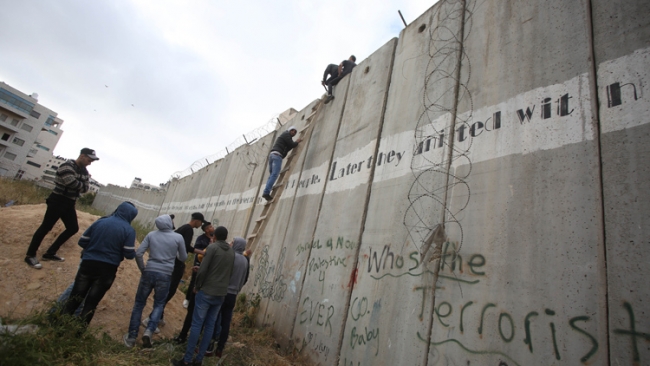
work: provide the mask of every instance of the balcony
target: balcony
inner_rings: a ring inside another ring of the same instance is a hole
[[[0,100],[0,109],[4,109],[25,119],[29,117],[29,113],[17,108],[14,106],[1,99]]]
[[[10,121],[11,117],[10,117],[5,120],[7,121],[0,121],[0,130],[2,129],[6,129],[14,133],[19,132],[19,130],[16,126],[12,126],[10,123]]]

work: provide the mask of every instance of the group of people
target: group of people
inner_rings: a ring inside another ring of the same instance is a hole
[[[215,228],[198,212],[193,213],[189,222],[175,229],[172,215],[163,214],[155,219],[156,231],[149,232],[139,247],[135,247],[136,233],[130,224],[139,212],[131,202],[122,202],[112,214],[100,218],[84,231],[78,244],[82,249],[81,261],[74,281],[58,299],[58,306],[50,310],[50,321],[55,324],[61,323],[65,315],[76,316],[86,328],[91,321],[97,306],[114,282],[120,263],[125,259],[135,259],[141,274],[127,333],[122,339],[127,347],[135,346],[141,324],[146,327],[141,340],[144,348],[152,347],[152,338],[164,316],[164,308],[175,294],[185,271],[185,262],[190,252],[195,254],[192,276],[186,300],[187,314],[181,332],[174,340],[178,343],[188,342],[184,358],[172,362],[176,365],[200,364],[204,356],[211,353],[220,357],[227,340],[237,295],[248,279],[250,253],[245,250],[246,240],[238,236],[227,244],[228,230],[222,226]],[[79,230],[75,207],[76,199],[88,190],[89,175],[86,167],[98,159],[93,149],[84,148],[77,159],[69,159],[58,168],[53,193],[46,199],[47,209],[42,223],[33,236],[25,258],[26,264],[36,269],[43,268],[35,255],[45,236],[60,218],[64,222],[65,229],[41,258],[45,260],[62,262],[66,260],[57,255],[58,248]],[[142,314],[148,298],[154,292],[153,311],[141,322]],[[200,227],[204,230],[192,247],[193,230]],[[196,359],[193,353],[201,335],[203,334]],[[144,253],[148,253],[148,260],[144,260]]]
[[[82,235],[78,244],[83,248],[79,267],[74,281],[59,298],[60,306],[50,312],[51,322],[59,322],[64,314],[78,316],[86,327],[92,319],[97,306],[114,282],[119,265],[125,259],[135,259],[141,274],[127,333],[122,339],[127,347],[135,346],[141,324],[146,327],[141,340],[144,347],[152,347],[152,337],[163,320],[165,306],[174,296],[185,271],[185,262],[189,254],[195,254],[192,276],[184,304],[188,309],[180,334],[173,340],[180,344],[188,342],[183,359],[173,361],[174,365],[200,364],[206,352],[220,356],[228,337],[230,324],[237,295],[248,279],[250,253],[245,251],[246,240],[238,236],[227,244],[228,230],[222,226],[215,228],[198,212],[193,213],[189,222],[175,230],[172,215],[161,215],[154,220],[158,230],[149,233],[139,247],[135,249],[135,231],[130,224],[137,215],[138,209],[130,202],[122,202],[113,213],[94,222]],[[69,159],[58,167],[55,180],[55,188],[46,200],[47,207],[42,223],[34,234],[26,252],[25,261],[31,268],[42,269],[36,253],[45,237],[60,218],[66,228],[40,258],[44,261],[64,262],[64,258],[57,255],[58,249],[79,230],[75,206],[77,199],[89,190],[90,175],[86,168],[99,159],[93,149],[83,147],[77,159]],[[298,132],[296,126],[291,126],[276,139],[269,156],[269,175],[262,197],[272,202],[271,192],[281,170],[283,160],[303,139],[292,140]],[[329,64],[324,73],[322,83],[327,89],[326,105],[333,99],[333,87],[356,67],[355,55],[337,65]],[[150,292],[154,292],[153,309],[147,318],[140,320]],[[204,230],[192,247],[193,230],[200,227]],[[198,354],[194,360],[195,348],[202,333]],[[145,264],[144,255],[147,251],[148,259]]]

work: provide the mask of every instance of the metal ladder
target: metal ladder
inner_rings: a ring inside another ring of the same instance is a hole
[[[306,147],[307,143],[302,143],[295,148],[291,150],[285,159],[285,163],[272,190],[273,199],[265,204],[259,218],[255,221],[255,225],[252,233],[247,238],[247,247],[252,251],[254,251],[261,235],[266,226],[267,220],[273,212],[275,207],[274,202],[279,199],[285,188],[288,182],[288,179],[295,168],[297,164],[297,158]],[[321,99],[312,109],[312,113],[306,118],[306,124],[297,134],[298,138],[302,138],[303,142],[307,141],[310,136],[313,129],[313,122],[323,103]]]

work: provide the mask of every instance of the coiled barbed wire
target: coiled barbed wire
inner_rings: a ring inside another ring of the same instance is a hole
[[[408,192],[409,205],[405,213],[403,222],[408,230],[410,238],[424,257],[432,243],[432,238],[441,225],[443,229],[456,225],[460,235],[456,252],[460,250],[463,240],[463,229],[456,216],[467,207],[470,199],[470,189],[466,180],[471,172],[472,165],[469,154],[473,138],[469,134],[462,145],[451,140],[453,133],[452,129],[457,130],[463,126],[469,131],[473,108],[472,96],[467,87],[471,74],[471,65],[467,54],[461,45],[471,32],[471,17],[473,5],[461,0],[446,0],[441,2],[433,16],[436,26],[429,29],[428,60],[424,78],[422,102],[423,111],[418,120],[414,133],[415,140],[411,170],[414,176],[414,180]],[[450,169],[462,159],[468,170],[461,175],[453,174]],[[454,195],[454,210],[449,203],[452,191],[459,187],[467,189],[466,198],[459,194]],[[457,112],[453,121],[454,105],[459,106],[463,102],[469,106],[468,112],[462,115]],[[427,154],[428,150],[443,150],[441,154]],[[436,207],[443,208],[444,219],[437,215],[440,211]],[[454,101],[455,87],[458,87],[458,98]],[[464,199],[460,204],[457,199]],[[462,66],[462,71],[457,69]]]
[[[201,158],[192,163],[192,165],[184,170],[175,172],[171,175],[170,180],[180,179],[196,172],[233,152],[239,147],[248,143],[251,146],[255,146],[254,142],[273,132],[279,125],[278,115],[276,115],[265,124],[246,134],[239,137],[229,145],[219,152]],[[261,151],[262,147],[256,147],[251,151],[254,151],[253,155],[246,161],[246,166],[249,167],[248,163],[254,160],[254,164],[259,164],[259,156],[265,156],[266,153]]]

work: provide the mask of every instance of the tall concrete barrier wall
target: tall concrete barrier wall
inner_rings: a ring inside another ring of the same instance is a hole
[[[148,192],[143,190],[129,189],[109,184],[101,189],[98,193],[92,206],[108,214],[112,213],[123,201],[128,201],[134,204],[138,210],[137,220],[146,227],[152,228],[156,227],[154,221],[158,215],[166,194],[165,192]]]
[[[242,291],[249,300],[260,296],[257,324],[272,327],[279,343],[321,365],[642,365],[650,363],[650,316],[647,311],[650,290],[643,280],[650,275],[648,237],[650,158],[646,142],[650,135],[650,104],[646,95],[650,75],[650,5],[647,1],[619,0],[544,1],[442,0],[358,65],[335,89],[335,99],[325,106],[316,100],[286,120],[277,131],[240,148],[190,176],[173,181],[164,196],[110,186],[100,191],[94,205],[108,213],[123,200],[134,200],[146,222],[160,213],[176,213],[178,225],[188,221],[191,212],[202,211],[207,219],[230,228],[231,237],[249,235],[264,206],[261,194],[268,176],[268,153],[277,135],[291,124],[303,129],[306,117],[318,106],[311,133],[285,182],[285,187],[253,249],[249,281]]]

